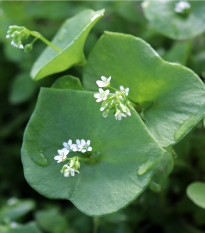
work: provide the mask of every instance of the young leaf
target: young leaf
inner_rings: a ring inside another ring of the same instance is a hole
[[[53,88],[64,89],[81,90],[82,90],[82,86],[80,81],[79,78],[77,78],[73,76],[70,75],[66,75],[62,77],[57,79],[53,84],[52,86]]]
[[[52,41],[52,43],[62,49],[63,51],[59,53],[50,47],[47,47],[35,63],[31,71],[31,75],[34,80],[38,80],[43,78],[49,75],[63,71],[69,68],[74,65],[82,65],[85,63],[85,59],[83,51],[84,44],[88,34],[91,29],[98,20],[103,16],[104,10],[96,11],[89,10],[85,10],[72,18],[68,19],[62,26]]]
[[[193,182],[195,183],[191,183],[187,188],[187,194],[190,199],[197,205],[200,206],[200,207],[205,209],[205,183],[203,182]]]
[[[164,152],[152,138],[137,113],[133,109],[132,116],[124,120],[116,121],[111,115],[105,120],[101,115],[98,104],[95,100],[92,92],[78,91],[63,89],[47,89],[45,88],[41,90],[37,105],[25,132],[22,150],[22,159],[24,167],[24,173],[27,181],[34,189],[43,195],[50,198],[67,199],[73,202],[75,206],[88,215],[101,215],[114,212],[123,207],[140,195],[149,183],[152,175],[153,169]],[[91,140],[92,152],[98,152],[98,156],[86,162],[81,162],[80,173],[68,178],[64,177],[60,172],[62,164],[57,164],[54,158],[59,148],[62,148],[62,143],[70,139],[74,140],[82,138]],[[139,168],[143,167],[143,171]],[[43,155],[44,160],[41,160]]]
[[[157,31],[168,37],[179,40],[183,40],[191,38],[204,32],[205,30],[205,14],[204,16],[205,8],[205,1],[186,1],[190,7],[189,12],[185,13],[181,12],[181,13],[177,12],[176,8],[180,1],[165,0],[155,1],[146,0],[142,5],[146,17]]]
[[[142,40],[133,36],[124,34],[116,33],[106,32],[98,41],[90,55],[84,69],[83,85],[86,89],[93,90],[97,90],[96,80],[103,75],[107,77],[112,76],[112,86],[118,89],[120,85],[130,88],[129,98],[142,106],[142,116],[146,125],[152,134],[159,142],[163,147],[167,147],[179,141],[205,116],[205,87],[203,83],[195,73],[189,69],[181,65],[167,62],[161,59],[157,53],[146,43]]]

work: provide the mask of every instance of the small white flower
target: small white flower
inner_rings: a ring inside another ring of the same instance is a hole
[[[64,142],[63,145],[63,146],[70,151],[72,151],[76,152],[78,149],[77,150],[77,145],[72,143],[72,140],[70,139],[69,138],[68,143]]]
[[[120,120],[123,118],[121,117],[126,117],[126,114],[122,113],[119,109],[117,109],[115,114],[115,118],[116,120]]]
[[[101,76],[101,80],[97,80],[96,83],[98,86],[99,87],[105,87],[109,86],[111,80],[111,76],[108,78],[104,77],[106,76]]]
[[[174,8],[175,12],[179,13],[183,13],[184,10],[189,9],[190,9],[191,6],[190,3],[189,3],[185,1],[179,1],[181,2],[177,2],[175,5],[175,10]]]
[[[66,159],[66,157],[69,152],[69,150],[65,148],[64,148],[60,150],[58,150],[58,154],[60,155],[56,155],[54,158],[55,161],[56,159],[58,164],[59,163]]]
[[[90,145],[90,140],[87,140],[87,142],[83,139],[80,140],[78,139],[77,138],[76,143],[78,148],[78,152],[79,151],[83,153],[85,153],[87,151],[92,151],[92,147]]]
[[[125,92],[126,96],[128,96],[129,92],[129,88],[126,88],[126,89],[122,86],[120,86],[120,90]]]
[[[64,177],[69,177],[69,175],[73,176],[76,174],[74,173],[79,173],[79,171],[74,169],[71,167],[67,165],[64,165],[63,168]]]
[[[109,93],[109,90],[104,91],[102,88],[99,88],[99,93],[95,93],[94,96],[97,100],[95,101],[97,102],[101,102],[102,100],[106,100]]]

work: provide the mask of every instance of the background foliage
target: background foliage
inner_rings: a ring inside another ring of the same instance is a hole
[[[84,9],[90,8],[94,10],[106,9],[105,15],[94,27],[86,40],[85,51],[86,56],[104,30],[131,34],[146,40],[165,60],[180,63],[194,70],[204,82],[205,74],[205,33],[181,41],[169,38],[166,33],[161,32],[145,18],[140,2],[48,2],[0,2],[0,48],[1,52],[0,59],[1,80],[0,91],[1,100],[0,131],[1,161],[0,170],[0,232],[29,232],[33,233],[46,232],[50,233],[83,232],[132,232],[147,233],[153,231],[170,233],[174,232],[178,233],[185,232],[196,233],[205,232],[205,210],[199,207],[187,197],[186,192],[187,186],[193,182],[205,180],[205,131],[201,121],[194,130],[181,141],[175,148],[176,154],[174,162],[174,170],[165,182],[160,193],[155,193],[148,189],[139,199],[117,213],[98,218],[91,218],[78,211],[72,204],[65,201],[48,200],[37,193],[26,183],[20,159],[20,152],[24,128],[34,108],[40,87],[50,86],[55,80],[57,76],[53,75],[46,79],[35,82],[30,79],[30,71],[34,62],[45,46],[39,41],[31,53],[25,54],[17,49],[10,46],[10,42],[4,38],[9,25],[23,25],[33,30],[37,30],[47,38],[51,39],[65,19],[72,16]],[[74,76],[82,77],[82,67],[75,67],[68,72]],[[195,197],[190,186],[187,192],[194,202]],[[67,74],[63,71],[62,75]]]

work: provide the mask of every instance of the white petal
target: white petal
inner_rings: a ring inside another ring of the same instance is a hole
[[[88,147],[88,151],[92,151],[92,147]]]
[[[78,145],[80,144],[80,140],[78,138],[76,141],[77,146]]]
[[[94,96],[95,98],[99,98],[101,96],[100,93],[95,93]]]
[[[68,141],[68,145],[71,146],[72,144],[72,140],[70,138]]]
[[[111,81],[111,76],[106,80],[109,82]]]
[[[81,144],[83,147],[86,143],[84,139],[81,139]]]
[[[100,98],[99,98],[96,100],[96,102],[100,102],[104,99]]]
[[[90,143],[90,140],[87,140],[87,144],[89,147]]]
[[[66,142],[63,142],[63,145],[66,149],[68,145]]]
[[[107,85],[102,81],[98,80],[97,82],[96,80],[96,85],[97,83],[98,87],[103,87]]]
[[[120,86],[120,90],[123,91],[124,91],[124,87],[122,86]]]
[[[59,160],[61,157],[62,156],[56,155],[54,158],[54,160]]]
[[[101,78],[104,82],[105,81],[108,79],[104,76],[101,76]]]

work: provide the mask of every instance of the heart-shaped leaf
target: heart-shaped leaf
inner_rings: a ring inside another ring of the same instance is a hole
[[[205,115],[205,87],[203,83],[194,72],[183,66],[177,64],[166,62],[160,58],[158,54],[146,43],[142,40],[133,36],[124,34],[116,33],[106,32],[99,40],[88,58],[84,71],[83,82],[85,88],[91,90],[97,90],[96,81],[103,75],[107,77],[112,76],[111,85],[118,89],[120,85],[130,88],[129,97],[135,102],[140,104],[143,110],[143,118],[152,135],[156,138],[163,147],[167,147],[177,142],[185,136]]]
[[[182,40],[190,38],[202,33],[205,31],[205,1],[185,1],[190,8],[186,14],[186,9],[183,5],[183,1],[162,0],[154,1],[147,0],[142,4],[144,11],[146,17],[158,32],[162,33],[162,34],[174,39]],[[178,12],[177,8],[179,8],[182,12]],[[181,7],[179,5],[181,1]],[[185,12],[183,13],[183,7]]]
[[[132,116],[117,122],[114,117],[110,116],[106,119],[102,118],[99,108],[99,103],[96,103],[92,92],[78,91],[63,89],[42,89],[38,101],[37,105],[25,132],[22,150],[22,159],[24,167],[24,174],[29,184],[36,190],[42,194],[50,198],[68,199],[83,212],[89,215],[101,215],[113,212],[123,207],[140,195],[149,183],[155,166],[164,152],[150,135],[142,121],[136,112],[132,110]],[[99,154],[94,160],[81,163],[80,173],[72,177],[65,178],[60,172],[63,164],[57,164],[54,158],[58,149],[62,148],[62,143],[70,139],[74,140],[81,139],[91,140],[91,145],[94,153]]]
[[[193,182],[195,183],[191,183],[188,187],[187,190],[187,194],[190,199],[197,205],[200,206],[200,207],[205,209],[205,183],[201,182]]]
[[[81,65],[85,63],[85,59],[83,51],[84,44],[88,34],[91,29],[98,20],[103,16],[104,10],[96,11],[97,12],[90,10],[86,10],[71,18],[65,21],[65,22],[59,30],[56,35],[51,42],[63,50],[59,53],[52,48],[51,47],[47,47],[35,63],[31,71],[31,75],[34,80],[38,80],[52,74],[60,72],[65,70],[69,68],[74,65]]]

